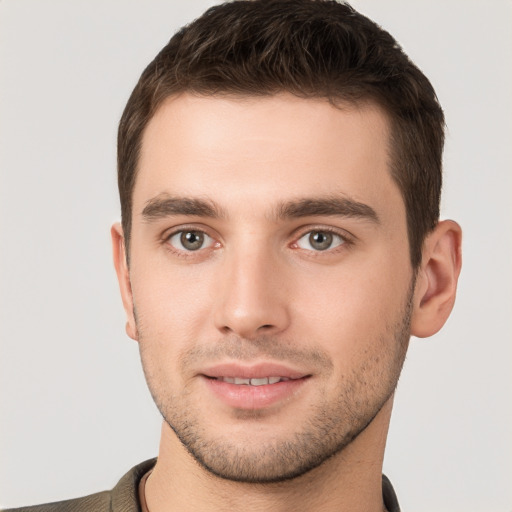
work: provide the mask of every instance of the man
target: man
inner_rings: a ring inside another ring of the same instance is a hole
[[[180,510],[400,510],[390,483],[381,473],[393,396],[411,336],[430,336],[440,329],[452,310],[461,262],[459,225],[439,218],[444,117],[431,85],[386,32],[345,5],[327,1],[237,1],[215,7],[176,34],[144,72],[127,105],[119,126],[118,167],[123,224],[112,226],[114,260],[127,317],[127,334],[138,342],[148,386],[164,419],[158,460],[148,461],[130,471],[112,491],[31,510],[144,510],[154,512]]]

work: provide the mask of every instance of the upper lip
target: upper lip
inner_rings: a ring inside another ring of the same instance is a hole
[[[283,377],[290,379],[297,379],[305,377],[310,374],[278,363],[262,363],[245,365],[245,364],[230,362],[210,366],[199,373],[209,378],[231,377],[248,378]]]

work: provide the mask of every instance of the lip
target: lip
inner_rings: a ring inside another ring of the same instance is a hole
[[[202,371],[200,375],[210,393],[228,407],[243,410],[255,410],[267,408],[273,405],[286,402],[292,399],[310,378],[310,375],[300,371],[280,364],[268,363],[253,365],[245,365],[228,363],[214,366]],[[277,382],[279,383],[256,386],[243,384],[239,385],[217,380],[221,377],[246,378],[283,377],[290,380]]]
[[[245,365],[238,363],[225,363],[210,367],[200,372],[204,376],[212,378],[229,377],[254,378],[261,378],[275,376],[284,377],[290,379],[300,379],[307,376],[308,374],[281,364],[273,363],[262,363],[250,365]]]

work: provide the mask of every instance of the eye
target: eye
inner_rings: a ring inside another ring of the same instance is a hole
[[[318,251],[323,251],[337,247],[345,243],[345,239],[340,235],[327,231],[315,230],[307,233],[297,240],[296,245],[303,249]]]
[[[168,239],[168,243],[175,248],[182,251],[196,251],[211,246],[214,242],[214,240],[204,232],[196,230],[184,230],[172,234]]]

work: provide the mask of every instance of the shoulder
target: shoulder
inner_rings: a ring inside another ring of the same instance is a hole
[[[383,474],[382,477],[382,481],[383,499],[385,506],[386,510],[390,512],[400,512],[400,508],[396,494],[392,485],[389,479]]]
[[[125,474],[111,491],[105,491],[78,498],[46,504],[10,509],[2,509],[0,512],[119,512],[121,511],[126,512],[139,512],[138,485],[142,476],[154,466],[156,459],[151,459],[136,466]]]
[[[110,509],[110,490],[79,498],[33,506],[4,510],[1,512],[65,512],[69,511],[78,512],[94,511],[101,512],[108,512]]]

